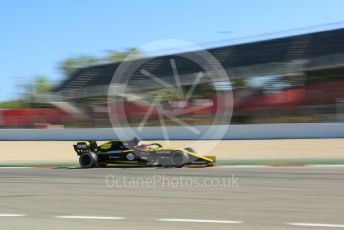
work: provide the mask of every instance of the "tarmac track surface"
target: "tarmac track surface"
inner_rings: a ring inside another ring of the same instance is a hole
[[[0,168],[0,229],[7,229],[178,229],[281,229],[344,229],[344,199],[343,195],[344,185],[344,168],[337,167],[313,168],[282,167],[270,168],[235,168],[225,167],[203,168],[113,168],[76,169],[60,168]]]

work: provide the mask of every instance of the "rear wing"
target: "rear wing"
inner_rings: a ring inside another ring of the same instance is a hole
[[[98,147],[96,141],[86,141],[82,142],[77,142],[77,144],[73,145],[75,152],[79,155],[83,153],[97,150]]]

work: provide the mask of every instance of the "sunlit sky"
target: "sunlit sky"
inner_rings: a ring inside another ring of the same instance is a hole
[[[291,31],[287,34],[295,34],[332,28],[344,27],[344,0],[291,0],[285,1],[263,0],[167,0],[163,1],[151,0],[128,0],[124,1],[106,0],[57,0],[53,1],[31,0],[0,0],[0,76],[2,81],[0,95],[0,101],[14,99],[17,95],[17,85],[31,81],[35,75],[46,75],[56,83],[60,82],[64,77],[58,69],[59,63],[64,59],[82,54],[100,56],[104,56],[107,50],[124,50],[131,47],[139,47],[147,43],[162,39],[180,39],[195,43],[204,47],[244,42],[251,40],[268,39],[261,34],[306,27],[313,27],[307,30]],[[166,49],[170,47],[156,47],[155,53],[161,49]],[[241,38],[254,35],[248,40],[232,38]],[[334,23],[338,23],[317,27],[312,26]],[[278,37],[286,34],[269,35]],[[145,50],[149,55],[153,50]]]

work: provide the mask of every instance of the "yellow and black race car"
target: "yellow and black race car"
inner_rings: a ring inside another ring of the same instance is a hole
[[[164,147],[158,143],[145,144],[139,145],[139,140],[136,138],[130,141],[116,140],[110,141],[99,146],[97,145],[96,141],[89,141],[79,142],[73,147],[79,156],[79,163],[82,168],[103,167],[109,164],[123,164],[127,163],[136,164],[142,166],[180,167],[191,165],[195,165],[208,167],[214,165],[216,161],[216,156],[203,156],[198,154],[191,148],[180,149],[176,148],[168,148]]]

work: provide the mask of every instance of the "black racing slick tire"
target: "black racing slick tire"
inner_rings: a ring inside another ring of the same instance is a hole
[[[175,151],[172,153],[171,160],[171,166],[173,166],[179,168],[183,167],[183,166],[189,162],[189,157],[187,153],[180,151]]]
[[[91,168],[97,165],[98,159],[97,155],[93,152],[89,152],[85,153],[84,152],[81,156],[80,154],[79,160],[80,166],[83,168]]]

